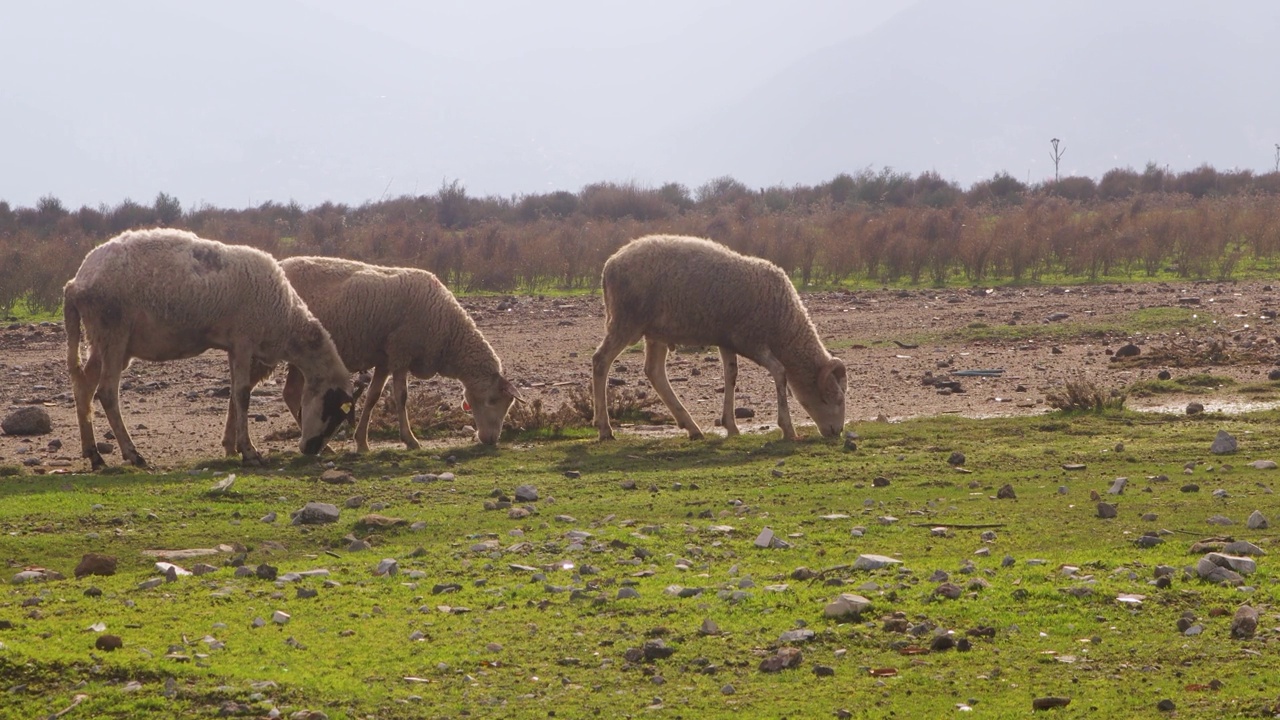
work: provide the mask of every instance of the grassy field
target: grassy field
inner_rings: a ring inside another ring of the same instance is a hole
[[[1255,459],[1280,459],[1274,412],[1224,418],[1114,413],[990,420],[936,419],[859,426],[857,448],[815,439],[793,444],[758,435],[727,439],[514,439],[497,450],[475,447],[329,458],[355,482],[324,484],[321,464],[286,454],[255,470],[222,460],[195,463],[189,472],[0,477],[0,556],[8,565],[0,608],[0,717],[128,718],[245,716],[418,718],[701,718],[942,717],[969,710],[983,717],[1025,717],[1038,697],[1071,698],[1053,717],[1155,717],[1159,701],[1172,700],[1179,718],[1272,717],[1280,694],[1276,575],[1265,555],[1243,589],[1209,584],[1183,572],[1201,556],[1187,551],[1198,539],[1229,534],[1274,552],[1273,531],[1244,527],[1254,509],[1280,523],[1275,474],[1247,465]],[[139,584],[159,576],[145,550],[217,547],[232,551],[175,562],[187,569],[203,561],[219,569],[142,590]],[[342,507],[337,523],[294,527],[288,517],[310,500]],[[87,551],[117,556],[117,574],[73,579],[73,569]],[[827,618],[823,608],[843,592],[863,595],[872,606],[858,618]],[[1261,610],[1256,638],[1232,639],[1231,616],[1245,602]],[[765,673],[760,664],[786,645],[803,653],[798,667]],[[7,584],[29,565],[57,570],[66,580]],[[1238,454],[1214,457],[1208,446],[1219,428],[1241,440]],[[879,570],[853,569],[860,554],[890,555],[902,563]],[[279,578],[236,577],[232,562],[277,568]],[[1118,518],[1100,520],[1091,490],[1118,506]],[[1167,589],[1152,584],[1158,564],[1177,568]],[[767,527],[787,546],[760,548],[754,542]],[[956,600],[941,596],[939,570],[961,590]],[[1175,624],[1188,612],[1203,631],[1185,636]],[[398,560],[398,575],[374,575],[382,559]],[[111,653],[94,645],[108,633],[124,643]],[[209,492],[229,471],[238,477],[226,493]],[[1147,549],[1134,543],[1147,530],[1164,541]],[[537,501],[514,500],[521,485],[536,488]],[[375,508],[393,527],[361,522]],[[294,581],[285,574],[320,569],[328,574]],[[1106,494],[1117,477],[1129,478],[1122,495]],[[503,498],[533,513],[514,519]],[[812,638],[781,639],[795,630],[812,630]],[[1235,521],[1227,528],[1208,523],[1217,514]],[[1121,593],[1145,596],[1140,602],[1119,602]],[[996,499],[1007,483],[1017,497]],[[353,537],[373,547],[351,550]]]

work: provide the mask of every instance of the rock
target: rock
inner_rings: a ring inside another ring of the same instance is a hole
[[[508,510],[508,519],[523,519],[528,517],[532,514],[527,508],[521,507],[513,507]]]
[[[6,415],[0,423],[0,428],[6,435],[21,436],[46,434],[51,432],[52,425],[50,416],[44,406],[32,405],[18,408]]]
[[[890,480],[887,478],[882,476],[878,476],[873,479],[872,483],[873,487],[877,487],[877,488],[890,486]]]
[[[751,419],[755,417],[755,413],[754,409],[747,407],[736,407],[734,410],[734,417],[737,419]]]
[[[1230,518],[1220,514],[1215,514],[1206,520],[1207,523],[1213,525],[1225,526],[1234,524]]]
[[[336,506],[328,503],[316,502],[308,502],[304,507],[292,514],[292,524],[297,525],[324,524],[336,522],[339,518],[340,512]]]
[[[1193,483],[1189,483],[1184,485],[1180,487],[1180,491],[1186,493],[1190,493],[1199,492],[1200,488],[1198,484]]]
[[[811,641],[815,636],[814,630],[806,628],[800,628],[783,632],[780,636],[778,642],[781,643],[801,643]]]
[[[1001,499],[1016,499],[1016,494],[1012,485],[1010,484],[1004,484],[997,492],[996,498]]]
[[[1118,358],[1133,357],[1137,356],[1141,353],[1141,349],[1136,344],[1129,343],[1122,346],[1115,351],[1113,358]]]
[[[354,476],[348,472],[335,469],[330,469],[321,474],[320,480],[325,483],[330,484],[354,484],[355,480]]]
[[[276,580],[278,573],[278,568],[263,563],[256,566],[254,573],[256,577],[263,580],[272,581]]]
[[[1108,490],[1108,494],[1117,495],[1122,494],[1128,479],[1127,477],[1119,477],[1114,480],[1112,485]]]
[[[831,677],[835,675],[835,669],[828,666],[818,665],[812,669],[816,677]]]
[[[1042,697],[1034,699],[1032,704],[1033,710],[1046,710],[1058,707],[1064,707],[1070,704],[1071,699],[1067,697]]]
[[[1275,461],[1269,460],[1257,460],[1249,463],[1249,466],[1259,470],[1274,470],[1279,467]]]
[[[1210,448],[1210,452],[1216,455],[1228,454],[1235,453],[1238,448],[1238,444],[1235,438],[1224,430],[1219,430]]]
[[[669,658],[675,653],[675,648],[666,645],[665,641],[660,638],[657,639],[647,640],[642,647],[642,652],[644,660],[651,662],[657,660]]]
[[[752,544],[759,548],[766,548],[775,547],[775,541],[779,540],[771,529],[766,526],[759,534]]]
[[[1116,518],[1118,513],[1115,505],[1103,502],[1099,502],[1096,507],[1097,517],[1104,519],[1109,519]]]
[[[1230,626],[1230,633],[1232,638],[1237,639],[1247,639],[1252,638],[1256,630],[1259,619],[1259,614],[1257,610],[1247,605],[1242,605],[1236,612]]]
[[[110,576],[115,574],[117,566],[117,557],[96,553],[86,553],[74,570],[74,576],[78,579],[88,575]]]
[[[803,656],[800,650],[792,647],[783,647],[778,650],[776,654],[767,658],[760,663],[759,670],[768,673],[779,672],[783,670],[797,667],[803,662]]]
[[[1160,380],[1171,380],[1172,376],[1171,372],[1167,370],[1162,370],[1157,373],[1157,378]]]
[[[354,539],[349,544],[346,549],[349,552],[358,552],[370,550],[371,546],[367,541],[360,539]]]
[[[386,516],[374,513],[364,515],[354,524],[357,529],[365,531],[379,529],[385,529],[407,525],[408,521],[404,519]]]
[[[581,472],[576,470],[568,470],[564,472],[564,476],[568,479],[581,479]]]
[[[945,582],[936,587],[933,594],[950,599],[958,599],[963,593],[963,589],[954,583],[949,582]]]
[[[110,652],[120,648],[124,645],[121,637],[111,634],[102,634],[97,637],[95,641],[95,648],[106,652]]]
[[[530,485],[519,485],[514,492],[514,497],[517,502],[535,502],[539,499],[539,495],[537,489]]]
[[[364,504],[365,498],[362,496],[354,496],[349,498],[344,502],[344,506],[349,509],[355,509],[360,507]]]
[[[872,605],[871,601],[862,596],[848,593],[843,593],[824,608],[824,617],[838,619],[849,617],[857,618]]]
[[[388,558],[380,561],[374,570],[374,575],[379,576],[393,576],[398,574],[398,561],[392,558]]]
[[[640,597],[638,591],[631,587],[623,587],[619,589],[616,597],[620,600],[625,599],[635,599]]]
[[[276,610],[272,616],[272,621],[280,625],[286,624],[291,619],[291,615],[283,611]]]
[[[721,634],[721,629],[715,621],[707,617],[702,623],[699,629],[699,634],[710,636],[717,636]]]
[[[853,565],[853,569],[858,570],[874,570],[902,563],[902,561],[891,557],[873,554],[864,554],[858,556]]]
[[[1233,541],[1223,546],[1221,550],[1224,554],[1243,556],[1261,556],[1267,554],[1264,550],[1258,546],[1246,541]]]
[[[1053,312],[1045,317],[1046,322],[1059,322],[1067,319],[1070,317],[1068,313],[1062,312]]]
[[[1211,552],[1204,557],[1216,565],[1223,567],[1227,567],[1243,575],[1251,574],[1256,571],[1257,566],[1255,561],[1249,557],[1234,556],[1222,553]]]
[[[949,456],[947,462],[953,466],[961,466],[965,464],[966,458],[963,452],[953,451]]]
[[[1192,401],[1185,407],[1185,413],[1188,415],[1195,415],[1203,413],[1205,409],[1202,403]]]
[[[1206,556],[1198,561],[1195,569],[1198,576],[1207,581],[1214,583],[1220,583],[1224,582],[1237,586],[1243,584],[1243,577],[1231,569],[1216,564]]]
[[[1259,511],[1255,510],[1250,515],[1247,520],[1247,528],[1254,530],[1267,529],[1269,525],[1267,518]]]
[[[276,512],[272,511],[260,518],[260,522],[269,524],[276,522],[278,516]]]
[[[1162,712],[1173,712],[1176,708],[1175,703],[1170,699],[1165,698],[1158,702],[1156,708]]]

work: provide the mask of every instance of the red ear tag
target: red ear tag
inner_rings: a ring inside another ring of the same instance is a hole
[[[462,405],[462,409],[465,411],[470,411],[471,407],[469,403],[464,400],[463,404]]]

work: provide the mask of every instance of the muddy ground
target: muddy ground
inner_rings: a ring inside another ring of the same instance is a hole
[[[1225,365],[1193,364],[1168,368],[1175,375],[1206,371],[1250,383],[1264,382],[1280,356],[1272,319],[1280,297],[1265,283],[1190,283],[1110,286],[806,293],[804,300],[824,340],[849,366],[848,427],[855,430],[860,423],[951,413],[973,418],[1046,412],[1045,396],[1080,374],[1105,388],[1117,388],[1152,377],[1171,363],[1146,363],[1149,367],[1121,367],[1109,354],[1133,341],[1149,356],[1169,347],[1202,348],[1215,339],[1225,348]],[[559,407],[576,389],[589,387],[590,356],[603,334],[602,304],[598,295],[567,298],[468,298],[463,301],[527,398],[541,398],[548,409]],[[137,362],[125,373],[122,394],[125,420],[144,456],[161,469],[220,455],[228,373],[224,353],[211,352],[194,359],[161,364]],[[66,368],[65,332],[55,323],[33,324],[6,323],[0,331],[0,415],[25,404],[44,404],[53,419],[52,433],[28,438],[0,434],[0,465],[26,464],[32,472],[84,471]],[[722,376],[716,351],[679,351],[668,360],[668,371],[676,391],[705,430],[713,427],[721,405]],[[255,390],[251,431],[260,450],[296,449],[296,441],[265,439],[287,435],[293,423],[280,398],[280,375]],[[1136,333],[1125,327],[1133,312],[1146,307],[1186,307],[1215,320],[1218,330],[1182,336],[1166,333]],[[755,418],[739,423],[756,432],[775,428],[777,412],[772,381],[761,368],[743,361],[738,384],[738,406],[755,410]],[[1082,324],[1072,337],[1031,341],[973,341],[946,337],[979,324],[993,328],[1011,324]],[[1000,377],[955,377],[963,391],[948,394],[922,382],[924,375],[974,369],[1004,369]],[[647,389],[641,352],[626,352],[620,357],[614,373],[630,388]],[[1240,409],[1248,398],[1236,392],[1195,397],[1208,411]],[[1162,407],[1180,413],[1190,397],[1163,395],[1152,398],[1129,398],[1128,408]],[[462,398],[459,383],[438,379],[414,381],[420,390],[437,388],[447,397]],[[810,421],[794,400],[791,413],[802,435]],[[1089,326],[1123,328],[1128,332],[1094,333]],[[99,409],[95,425],[101,439],[107,428]],[[399,447],[398,441],[382,440],[373,446]],[[631,427],[632,432],[655,432],[653,428]],[[119,463],[118,452],[107,457],[110,464]]]

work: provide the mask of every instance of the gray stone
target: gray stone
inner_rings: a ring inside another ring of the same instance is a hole
[[[1111,519],[1117,517],[1117,509],[1115,505],[1109,503],[1099,502],[1096,507],[1097,517],[1104,519]]]
[[[1126,477],[1117,477],[1108,491],[1109,494],[1117,495],[1122,494],[1129,478]]]
[[[362,496],[354,496],[347,499],[344,504],[345,508],[353,509],[361,507],[366,499]]]
[[[780,636],[778,642],[781,643],[801,643],[811,641],[815,636],[815,632],[807,627],[783,632]]]
[[[1192,401],[1186,406],[1185,411],[1187,415],[1195,415],[1203,413],[1205,409],[1202,403]]]
[[[1230,555],[1222,553],[1210,552],[1205,557],[1216,565],[1229,568],[1243,575],[1251,574],[1256,571],[1257,567],[1256,561],[1248,557]]]
[[[328,503],[314,502],[308,502],[304,507],[292,514],[292,525],[324,524],[336,522],[339,518],[340,512],[336,506]]]
[[[1248,464],[1253,468],[1261,470],[1274,470],[1279,467],[1275,461],[1269,460],[1257,460]]]
[[[1259,511],[1255,510],[1250,515],[1247,520],[1247,528],[1255,530],[1266,529],[1269,527],[1269,523],[1266,517]]]
[[[772,546],[775,539],[775,533],[769,528],[767,527],[762,530],[753,543],[756,547],[763,548],[768,548]]]
[[[1220,514],[1216,514],[1207,519],[1206,523],[1213,525],[1225,526],[1234,524],[1230,518]]]
[[[1246,541],[1234,541],[1227,544],[1222,548],[1222,553],[1227,554],[1241,556],[1261,556],[1267,554],[1264,550],[1258,546]]]
[[[398,563],[396,559],[388,558],[380,561],[374,570],[374,574],[378,576],[393,576],[398,574]]]
[[[858,570],[874,570],[902,563],[902,561],[891,557],[873,554],[864,554],[858,556],[853,565],[853,569]]]
[[[1235,614],[1231,623],[1230,629],[1231,637],[1237,639],[1247,639],[1252,638],[1256,630],[1259,620],[1259,614],[1257,610],[1247,605],[1242,605]]]
[[[1219,455],[1235,453],[1238,448],[1238,444],[1235,438],[1224,430],[1219,430],[1214,440],[1211,445],[1210,450],[1213,454]]]
[[[619,589],[616,597],[620,600],[625,599],[635,599],[640,597],[638,591],[631,587],[623,587]]]
[[[539,495],[537,489],[530,485],[519,485],[514,492],[514,497],[517,502],[535,502],[539,499]]]
[[[953,451],[949,456],[947,462],[953,466],[961,466],[965,464],[966,460],[964,453],[957,451]]]
[[[46,434],[51,432],[51,419],[45,407],[35,405],[19,407],[6,415],[0,423],[0,429],[7,435],[21,436]]]
[[[1198,561],[1195,569],[1198,576],[1207,581],[1214,583],[1226,582],[1233,585],[1243,585],[1243,577],[1231,569],[1216,564],[1206,556]]]
[[[848,593],[843,593],[824,608],[825,617],[836,619],[858,616],[871,607],[871,601],[860,595]]]

